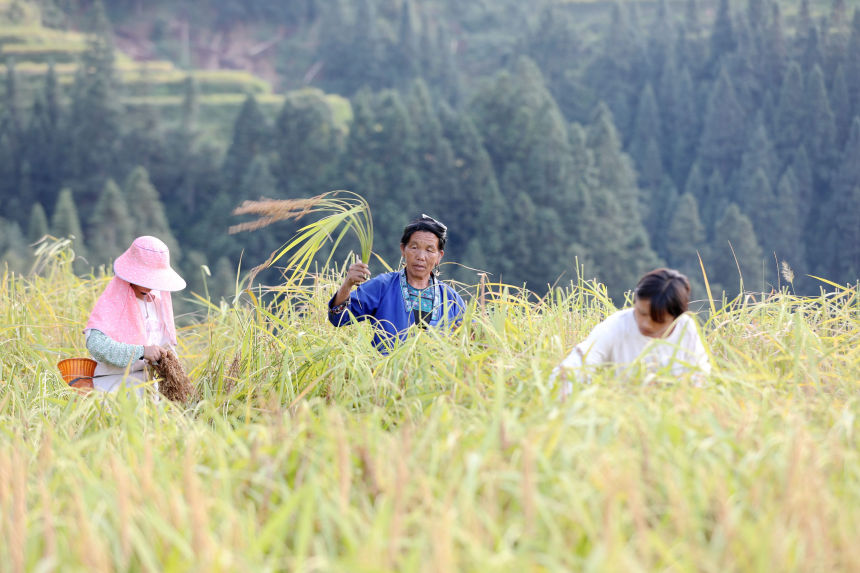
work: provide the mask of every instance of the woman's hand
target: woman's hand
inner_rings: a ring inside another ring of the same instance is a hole
[[[347,270],[346,276],[341,286],[337,292],[332,303],[335,307],[348,299],[352,288],[368,280],[371,277],[368,265],[362,262],[358,261],[351,264]]]
[[[151,346],[144,346],[144,359],[152,363],[157,363],[161,358],[167,354],[167,350],[161,346],[153,345]]]
[[[348,283],[350,287],[358,285],[364,282],[370,278],[369,266],[362,262],[355,262],[348,267],[345,279],[345,283]]]

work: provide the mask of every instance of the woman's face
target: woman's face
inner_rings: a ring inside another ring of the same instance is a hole
[[[135,294],[138,299],[144,300],[146,295],[150,293],[151,289],[137,285],[131,283],[131,286]]]
[[[444,251],[440,250],[438,237],[434,233],[427,231],[416,231],[410,237],[406,244],[401,244],[401,252],[406,264],[408,278],[422,282],[428,280],[433,270],[442,258]]]
[[[650,299],[636,299],[634,305],[634,315],[638,329],[643,336],[654,338],[662,338],[667,334],[674,321],[674,317],[667,313],[663,316],[663,321],[659,322],[653,320],[650,313]]]

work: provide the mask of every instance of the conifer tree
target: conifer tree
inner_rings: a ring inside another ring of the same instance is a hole
[[[18,188],[21,182],[22,152],[23,143],[21,117],[21,108],[19,99],[17,74],[14,59],[10,58],[6,60],[6,70],[5,93],[2,101],[3,106],[0,110],[0,177],[0,196],[12,198],[8,207],[9,212],[17,212],[24,207],[24,203],[18,194]]]
[[[210,295],[212,300],[216,302],[222,298],[229,301],[235,293],[236,285],[237,266],[233,265],[227,257],[222,256],[217,259],[209,286]]]
[[[208,289],[209,277],[203,268],[209,269],[209,273],[211,276],[211,270],[208,265],[208,260],[206,254],[198,250],[191,250],[186,253],[184,264],[181,271],[182,276],[185,278],[187,285],[185,292],[198,294],[204,296]]]
[[[188,74],[183,81],[183,98],[180,115],[181,129],[181,133],[191,136],[196,132],[199,110],[199,89],[196,79],[193,75]]]
[[[807,125],[806,104],[806,93],[800,67],[796,62],[792,62],[788,68],[780,92],[775,121],[776,129],[774,136],[776,150],[783,159],[793,152],[803,140],[803,129]]]
[[[648,60],[651,67],[650,81],[657,82],[669,58],[673,57],[676,42],[675,35],[675,28],[670,19],[670,14],[666,0],[658,0],[657,7],[657,13],[652,24],[648,44]]]
[[[711,65],[713,70],[717,72],[719,63],[723,56],[732,52],[737,48],[737,40],[733,26],[729,0],[720,0],[710,39],[710,51]]]
[[[183,79],[183,97],[180,109],[179,126],[168,133],[168,152],[173,159],[169,170],[163,175],[165,182],[162,187],[166,196],[171,198],[171,208],[167,213],[169,219],[174,228],[181,231],[180,221],[186,217],[198,213],[201,204],[205,205],[200,196],[201,192],[208,189],[200,182],[201,163],[211,160],[206,152],[198,142],[199,131],[197,126],[198,112],[198,89],[196,79],[190,74]],[[214,193],[217,187],[212,187],[210,192]]]
[[[803,45],[803,50],[800,61],[803,72],[807,74],[811,72],[814,67],[820,65],[822,61],[822,57],[818,31],[816,27],[812,26],[809,30]]]
[[[563,83],[570,70],[570,62],[582,57],[581,51],[582,47],[575,24],[566,10],[560,10],[558,6],[547,4],[542,9],[539,16],[537,26],[529,33],[524,48],[524,53],[538,64],[554,94],[558,100],[560,93],[555,88]]]
[[[801,216],[798,183],[793,170],[790,166],[785,170],[777,185],[773,218],[774,227],[771,231],[771,242],[779,259],[788,261],[792,268],[799,270],[807,268],[806,257],[806,251],[803,238],[805,234],[805,229]]]
[[[776,179],[779,168],[779,163],[763,122],[761,115],[758,115],[751,129],[751,134],[747,140],[745,149],[741,159],[741,164],[730,185],[731,195],[730,199],[739,205],[743,211],[749,213],[745,200],[749,195],[751,185],[755,185],[754,180],[760,170],[770,183]]]
[[[764,72],[764,83],[767,85],[777,86],[782,84],[787,60],[787,51],[781,11],[778,3],[773,3],[772,8],[772,15],[770,23],[767,29],[767,35],[764,44],[763,62]]]
[[[366,95],[365,103],[357,103],[355,110],[356,117],[350,130],[344,171],[347,187],[363,196],[370,204],[374,217],[375,233],[383,237],[398,236],[408,219],[421,213],[419,203],[424,204],[423,199],[415,194],[421,185],[416,166],[415,150],[417,146],[415,127],[399,92],[387,91],[375,96]],[[400,254],[395,245],[391,245],[383,258],[396,261]]]
[[[852,117],[860,114],[860,8],[855,8],[852,24],[847,56],[845,61],[847,66],[845,71],[850,102],[853,102]]]
[[[450,143],[443,135],[442,126],[434,106],[433,100],[424,81],[419,79],[412,82],[405,102],[416,131],[416,166],[422,185],[421,193],[431,200],[444,200],[442,196],[447,194],[442,190],[451,190],[455,187],[454,174],[454,154]]]
[[[377,127],[378,123],[372,100],[372,95],[369,90],[363,89],[356,94],[352,101],[353,113],[353,119],[339,171],[344,182],[344,187],[356,192],[369,201],[383,193],[385,171],[383,166],[374,160],[376,155],[375,139],[378,134]]]
[[[852,107],[849,94],[843,66],[840,64],[835,71],[832,86],[830,91],[832,108],[836,130],[836,145],[837,149],[842,149],[846,141],[850,128],[851,111]]]
[[[683,190],[684,194],[688,194],[695,198],[698,205],[707,194],[707,183],[697,162],[691,169]]]
[[[607,106],[601,103],[595,110],[594,118],[588,132],[588,146],[594,156],[596,183],[599,187],[611,189],[621,204],[637,210],[640,206],[640,194],[636,184],[635,172],[633,168],[629,157],[621,151],[621,145],[611,112]]]
[[[715,169],[706,180],[705,193],[700,202],[700,213],[704,223],[708,229],[713,229],[716,223],[722,216],[730,201],[725,189],[725,185],[720,172]]]
[[[179,262],[181,258],[181,250],[170,228],[163,204],[157,191],[150,181],[148,172],[145,168],[138,166],[129,175],[124,185],[125,197],[128,204],[134,206],[132,225],[132,237],[147,235],[158,237],[168,246],[172,262]]]
[[[632,81],[635,71],[636,49],[635,36],[627,22],[621,5],[617,3],[612,6],[611,19],[603,48],[599,54],[592,62],[586,72],[587,83],[592,86],[597,99],[605,102],[611,110],[617,126],[626,133],[632,121],[634,108],[631,103],[638,91],[638,84]]]
[[[290,197],[316,195],[317,191],[330,188],[331,171],[335,167],[340,150],[339,133],[335,125],[332,112],[322,93],[315,91],[306,91],[286,98],[273,130],[273,140],[276,159],[271,166],[281,192]]]
[[[484,148],[477,128],[468,114],[458,112],[443,104],[439,114],[444,136],[450,143],[454,156],[453,174],[454,186],[449,190],[442,190],[440,199],[441,211],[454,222],[448,226],[451,230],[448,249],[456,260],[470,267],[487,270],[490,257],[495,261],[504,261],[502,253],[498,252],[501,242],[498,226],[492,223],[509,209],[503,202],[490,157]],[[454,271],[452,275],[467,282],[474,281],[474,275],[464,271]]]
[[[754,33],[757,33],[764,28],[766,21],[766,13],[765,15],[766,4],[764,0],[748,0],[747,7],[747,21],[749,26]]]
[[[563,131],[558,125],[563,119],[538,67],[530,59],[523,57],[517,60],[510,72],[501,72],[479,91],[472,103],[472,111],[476,124],[481,130],[487,151],[492,159],[497,174],[501,173],[505,165],[516,161],[528,154],[536,138],[543,137],[538,128],[552,126],[553,130],[552,137],[558,139]]]
[[[727,292],[735,294],[739,291],[731,285],[737,285],[742,278],[745,290],[762,290],[761,273],[763,255],[751,222],[733,202],[727,208],[715,225],[713,238],[706,263],[709,279],[720,284]],[[742,276],[738,277],[738,267]]]
[[[51,220],[51,233],[58,238],[74,238],[75,249],[77,253],[83,255],[85,251],[85,238],[82,231],[77,209],[71,189],[65,188],[60,191],[53,213]]]
[[[745,193],[742,198],[742,204],[738,206],[751,220],[760,244],[765,254],[770,256],[782,247],[776,240],[780,237],[776,231],[779,222],[775,219],[776,211],[776,198],[769,178],[762,168],[755,173],[753,180],[745,185]]]
[[[657,265],[658,259],[651,247],[649,239],[639,214],[642,208],[635,176],[628,157],[622,152],[610,111],[602,104],[596,109],[594,121],[589,128],[587,143],[595,162],[593,186],[589,188],[583,226],[583,242],[590,258],[596,262],[599,276],[607,285],[610,292],[616,300],[645,272]]]
[[[667,151],[670,155],[670,168],[676,182],[686,181],[689,170],[697,156],[698,143],[701,137],[700,126],[701,122],[696,104],[696,96],[689,70],[683,69],[680,74],[677,86],[678,90],[675,99],[677,103],[670,111],[672,115],[671,124],[674,130],[672,136],[667,138],[669,142]]]
[[[670,139],[676,130],[674,123],[673,110],[678,102],[679,81],[680,77],[674,50],[670,50],[667,55],[666,59],[660,72],[660,76],[655,89],[658,110],[660,110],[661,123],[664,138]]]
[[[105,264],[114,259],[127,249],[134,237],[134,222],[129,215],[126,199],[119,188],[113,180],[109,179],[105,184],[101,195],[93,210],[88,226],[90,230],[88,242],[89,249],[92,255],[94,264]]]
[[[664,174],[659,146],[655,138],[652,137],[648,139],[641,156],[637,162],[638,180],[641,188],[648,190],[659,190],[660,186],[664,183]]]
[[[654,91],[650,84],[646,84],[641,93],[633,127],[633,134],[628,148],[630,154],[640,167],[641,172],[642,163],[648,144],[652,139],[659,146],[662,136],[662,129],[661,120]]]
[[[18,166],[18,159],[16,149],[16,141],[8,125],[0,120],[0,198],[8,198],[10,205],[6,205],[4,211],[9,213],[20,212],[21,206],[17,198],[17,190],[18,178],[17,174]]]
[[[654,190],[646,196],[646,207],[643,211],[642,219],[651,240],[652,247],[660,257],[665,257],[665,231],[673,215],[672,210],[675,206],[679,197],[678,189],[670,177],[663,177]]]
[[[678,269],[692,279],[700,274],[698,270],[698,254],[702,249],[705,239],[705,230],[699,216],[698,204],[694,196],[688,193],[684,193],[677,200],[673,208],[666,232],[665,250],[667,263],[672,267]]]
[[[4,100],[3,102],[5,107],[2,119],[10,133],[19,141],[22,130],[21,118],[22,105],[21,107],[16,66],[14,58],[8,57],[5,63],[6,71]]]
[[[395,63],[396,61],[401,81],[408,81],[420,73],[419,35],[417,17],[415,13],[415,8],[411,0],[404,0],[400,8],[400,18],[398,30],[398,37]]]
[[[744,136],[744,113],[737,100],[732,82],[727,70],[723,68],[708,101],[699,154],[703,169],[707,172],[718,169],[724,176],[730,173],[740,157],[742,152]]]
[[[434,29],[426,26],[423,37],[428,47],[422,48],[421,54],[427,56],[423,65],[424,71],[423,76],[434,89],[434,93],[438,94],[451,105],[458,105],[461,101],[464,89],[463,80],[454,55],[450,34],[444,25],[437,23]]]
[[[56,73],[52,63],[45,77],[45,86],[42,95],[36,97],[33,107],[33,112],[28,131],[26,157],[31,165],[38,165],[39,169],[31,170],[31,179],[34,199],[45,204],[52,204],[56,199],[56,194],[65,176],[65,166],[67,155],[64,150],[64,140],[61,122],[61,111]]]
[[[759,106],[765,88],[762,84],[762,68],[763,53],[762,40],[759,36],[764,34],[763,30],[754,36],[752,32],[744,19],[740,19],[737,27],[738,45],[737,51],[725,59],[725,63],[732,81],[737,99],[742,108],[748,114]]]
[[[623,299],[623,293],[634,285],[641,275],[659,264],[659,260],[652,250],[647,234],[641,224],[631,224],[629,209],[619,201],[610,188],[597,187],[590,190],[585,216],[582,224],[584,228],[583,236],[585,253],[571,253],[581,257],[585,255],[595,263],[593,271],[600,280],[606,285],[611,296],[619,303]]]
[[[797,19],[796,35],[799,40],[803,41],[807,38],[809,33],[814,27],[814,25],[810,11],[809,0],[801,0],[800,7]]]
[[[831,11],[828,23],[830,27],[838,29],[842,28],[846,23],[847,9],[845,0],[833,0],[831,7]]]
[[[5,263],[9,270],[21,274],[26,272],[29,259],[29,254],[26,242],[18,222],[8,221],[0,217],[0,262]]]
[[[695,37],[700,33],[701,26],[699,6],[698,5],[698,0],[686,0],[685,5],[684,19],[685,29],[687,33]]]
[[[245,100],[234,123],[232,140],[224,159],[222,170],[224,178],[224,189],[233,192],[240,182],[256,156],[270,148],[272,136],[267,122],[260,109],[257,101],[253,94],[249,94]]]
[[[841,282],[856,281],[860,273],[860,118],[854,118],[850,135],[841,159],[840,165],[833,178],[830,197],[822,223],[828,231],[826,244],[830,246],[829,250],[829,265],[823,268],[833,273],[833,279]]]
[[[341,70],[343,77],[344,89],[342,93],[350,93],[365,86],[377,90],[387,87],[384,70],[386,65],[385,48],[379,27],[377,9],[373,0],[355,0],[355,20],[349,36],[350,41],[348,45],[348,58]]]
[[[47,217],[41,204],[37,202],[33,205],[30,216],[27,231],[27,239],[30,244],[34,243],[49,233]]]
[[[122,168],[131,169],[136,165],[144,166],[153,174],[157,175],[161,166],[174,159],[169,150],[166,131],[163,124],[160,109],[152,100],[153,88],[148,68],[144,67],[141,72],[140,97],[142,101],[135,106],[134,113],[125,115],[122,143]]]
[[[812,168],[805,146],[801,145],[797,149],[792,156],[790,167],[794,176],[795,182],[795,192],[797,199],[798,214],[802,227],[808,219],[811,209],[813,203],[819,203],[823,197],[818,197],[814,200],[814,186]]]
[[[485,145],[499,179],[499,187],[507,205],[526,210],[531,214],[514,232],[504,234],[502,249],[508,252],[529,250],[538,239],[545,249],[539,258],[532,256],[527,266],[520,260],[505,274],[510,280],[525,281],[540,288],[554,281],[567,266],[565,260],[568,248],[580,231],[577,221],[583,215],[571,206],[581,203],[582,190],[574,172],[567,124],[547,89],[540,72],[531,60],[520,58],[509,72],[500,73],[478,93],[473,104],[474,121],[482,131]],[[620,144],[613,125],[611,136],[615,151],[620,156]],[[628,157],[624,156],[625,167],[635,188],[635,181]],[[566,214],[563,222],[557,214]]]
[[[813,173],[817,185],[826,185],[829,180],[838,156],[836,146],[836,127],[834,115],[831,109],[823,75],[820,68],[816,66],[808,77],[806,91],[806,99],[808,111],[805,129],[805,144],[814,168]]]
[[[101,0],[96,0],[92,7],[91,33],[79,67],[72,93],[71,118],[71,148],[73,173],[79,181],[87,183],[81,189],[96,189],[95,184],[109,174],[118,150],[120,131],[120,106],[117,94],[117,81],[115,69],[115,60],[111,29]],[[84,191],[79,198],[86,204],[91,204],[95,198],[90,192]]]

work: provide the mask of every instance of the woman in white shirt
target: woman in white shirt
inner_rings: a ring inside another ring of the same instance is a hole
[[[94,388],[105,391],[116,391],[125,380],[126,386],[135,386],[147,380],[145,362],[155,363],[166,353],[168,348],[176,345],[176,333],[170,292],[180,290],[186,286],[185,281],[170,267],[168,247],[160,240],[150,235],[136,238],[132,244],[114,263],[115,276],[106,287],[91,313],[84,332],[88,349],[97,362],[93,380]]]
[[[668,367],[673,375],[680,376],[683,372],[694,370],[706,376],[710,371],[711,365],[694,319],[687,313],[690,296],[690,286],[688,278],[676,270],[661,268],[649,272],[641,278],[634,292],[634,306],[614,313],[595,327],[586,339],[578,344],[553,372],[552,377],[562,383],[562,398],[570,393],[573,381],[587,381],[589,368],[610,364],[625,366],[638,362],[652,372]]]

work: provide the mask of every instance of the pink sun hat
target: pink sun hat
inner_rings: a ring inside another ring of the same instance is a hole
[[[132,284],[157,291],[179,291],[186,287],[186,281],[171,268],[169,258],[169,249],[160,239],[150,236],[142,236],[135,239],[130,247],[114,261],[114,273],[120,278]]]

